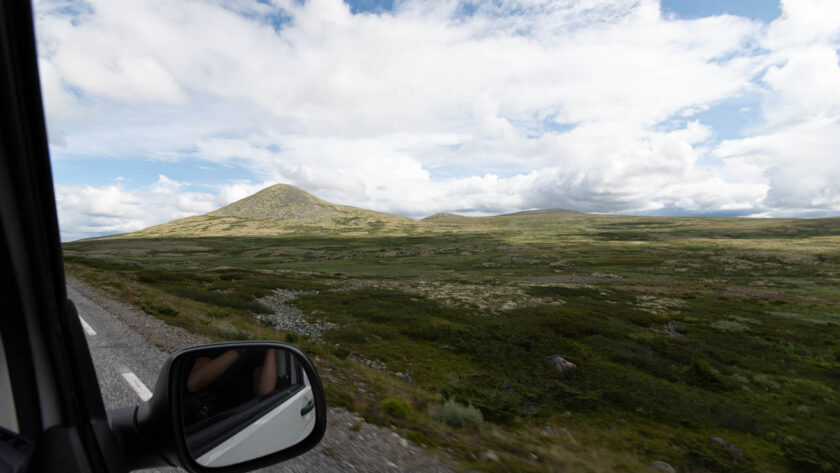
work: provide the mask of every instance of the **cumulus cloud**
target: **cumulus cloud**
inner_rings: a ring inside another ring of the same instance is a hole
[[[763,124],[748,137],[722,142],[713,153],[729,163],[746,163],[754,168],[754,181],[767,183],[767,195],[755,206],[766,216],[815,216],[836,215],[840,213],[837,197],[840,193],[840,56],[840,3],[822,0],[782,1],[783,15],[769,27],[767,35],[763,38],[765,45],[772,48],[770,55],[773,62],[760,77],[765,96],[762,106]]]
[[[56,195],[60,226],[63,240],[72,240],[85,237],[130,232],[175,219],[205,213],[254,193],[268,185],[240,181],[219,187],[215,193],[189,191],[190,184],[173,180],[164,175],[159,175],[157,181],[149,186],[134,188],[127,187],[124,178],[116,178],[114,184],[102,186],[80,185],[56,186]]]
[[[686,20],[662,14],[657,0],[522,1],[506,0],[465,8],[458,0],[398,1],[393,11],[355,15],[339,0],[252,2],[129,0],[120,2],[39,0],[36,5],[41,72],[54,159],[139,159],[175,162],[190,160],[245,169],[260,183],[289,182],[335,201],[418,217],[440,211],[494,213],[542,207],[561,207],[600,212],[737,213],[771,215],[838,213],[838,155],[840,4],[833,0],[785,0],[780,18],[769,24],[728,15]],[[715,141],[716,125],[701,113],[750,96],[761,123],[724,142]],[[155,194],[189,195],[189,187],[158,180],[142,189],[116,188],[139,199]],[[97,226],[79,212],[63,220],[90,231]],[[219,193],[200,202],[226,201],[237,192]],[[175,218],[188,210],[164,205]],[[227,183],[244,190],[256,184]],[[126,218],[134,227],[147,222]],[[101,195],[89,189],[88,200]],[[96,192],[115,192],[106,185]]]

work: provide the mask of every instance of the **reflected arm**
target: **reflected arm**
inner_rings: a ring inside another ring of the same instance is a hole
[[[187,388],[189,392],[196,392],[209,384],[228,369],[239,357],[237,350],[229,350],[214,359],[204,357],[196,359],[187,380]]]
[[[270,393],[274,390],[277,380],[277,371],[275,349],[268,349],[266,353],[263,364],[259,372],[259,376],[256,381],[254,391],[257,396],[262,396]]]

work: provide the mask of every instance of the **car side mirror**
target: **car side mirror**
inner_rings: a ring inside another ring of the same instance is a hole
[[[286,344],[270,342],[234,342],[207,345],[184,349],[172,355],[162,368],[151,399],[137,407],[110,411],[109,420],[129,470],[164,465],[179,466],[191,472],[237,472],[251,470],[280,462],[304,453],[319,443],[326,429],[326,410],[324,394],[317,372],[311,362],[299,349]]]

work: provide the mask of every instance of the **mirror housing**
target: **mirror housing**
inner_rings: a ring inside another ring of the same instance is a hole
[[[311,449],[320,442],[326,429],[326,402],[320,379],[312,362],[297,347],[277,342],[248,341],[219,343],[188,348],[172,354],[161,369],[152,398],[138,406],[108,411],[109,423],[122,453],[127,470],[163,466],[178,466],[195,473],[244,472],[278,463],[295,457]],[[291,389],[297,396],[286,396],[280,393],[263,398],[274,404],[262,409],[262,417],[255,418],[251,415],[252,422],[229,433],[227,437],[246,430],[251,425],[266,425],[265,418],[273,417],[273,428],[281,427],[292,418],[282,413],[283,408],[296,409],[298,416],[309,419],[306,428],[312,431],[297,443],[281,446],[279,450],[255,458],[239,455],[239,459],[215,462],[225,466],[211,466],[206,457],[193,454],[189,448],[185,423],[185,385],[195,360],[203,355],[211,358],[221,353],[232,351],[282,352],[293,358],[305,381],[305,389]],[[298,402],[290,408],[292,401]]]

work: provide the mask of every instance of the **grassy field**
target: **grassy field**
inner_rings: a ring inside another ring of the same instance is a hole
[[[64,244],[67,271],[167,322],[219,340],[254,338],[293,341],[316,357],[331,403],[353,409],[370,421],[388,425],[438,454],[460,471],[649,471],[653,460],[667,461],[679,471],[749,472],[754,471],[840,472],[840,219],[795,220],[620,217],[562,213],[529,213],[476,219],[442,216],[428,223],[435,231],[401,236],[288,233],[280,237],[122,238],[80,241]],[[275,289],[287,289],[285,303],[322,327],[318,336],[273,328],[273,311],[257,299],[273,296]],[[440,412],[449,399],[478,408],[485,421],[458,426]],[[558,354],[578,367],[561,375],[548,360]],[[488,449],[497,453],[498,461],[486,458]]]

